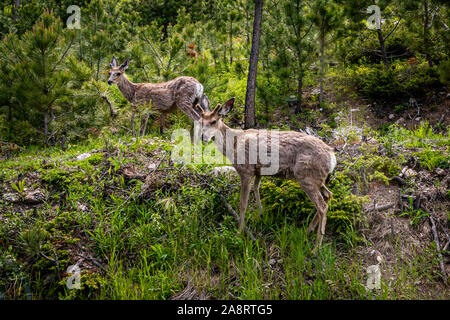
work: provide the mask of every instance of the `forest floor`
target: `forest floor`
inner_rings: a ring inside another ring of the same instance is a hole
[[[211,165],[174,164],[169,155],[173,147],[167,135],[161,137],[151,135],[136,139],[106,134],[67,149],[29,150],[0,162],[0,298],[11,299],[292,299],[449,299],[450,258],[449,253],[450,190],[449,152],[450,142],[448,96],[444,93],[436,104],[399,108],[393,117],[347,93],[339,95],[332,91],[327,97],[332,107],[322,111],[308,91],[305,96],[309,109],[297,120],[288,109],[279,111],[280,126],[288,124],[293,129],[310,127],[337,151],[338,163],[332,182],[334,197],[346,197],[350,208],[358,208],[356,216],[348,216],[338,198],[330,207],[330,215],[323,246],[316,255],[311,253],[315,236],[307,236],[305,228],[314,211],[305,198],[292,208],[287,191],[282,198],[272,198],[287,189],[268,178],[261,187],[265,211],[260,217],[251,199],[246,223],[257,240],[238,234],[236,221],[226,205],[238,209],[239,178],[232,174],[214,176]],[[81,269],[81,290],[71,290],[66,285],[72,274],[68,268],[75,264]],[[381,280],[379,288],[370,289],[367,282],[369,266],[377,266]],[[330,115],[336,121],[330,126]]]

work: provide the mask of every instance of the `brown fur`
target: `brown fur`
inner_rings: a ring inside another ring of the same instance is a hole
[[[281,131],[279,135],[279,168],[275,176],[283,178],[296,179],[318,211],[308,227],[308,234],[317,228],[316,247],[321,244],[325,230],[328,202],[332,195],[325,185],[325,181],[334,168],[332,163],[335,159],[333,150],[321,140],[315,137],[302,133],[290,131]],[[267,145],[269,154],[271,149],[270,134],[263,130],[238,130],[229,128],[222,120],[223,116],[229,112],[233,105],[235,99],[231,99],[222,106],[218,105],[212,112],[206,111],[201,113],[202,129],[202,140],[207,143],[214,133],[219,131],[222,135],[216,135],[214,141],[219,150],[226,155],[240,176],[241,182],[240,217],[239,229],[243,231],[245,224],[245,213],[247,205],[251,179],[255,176],[254,189],[257,204],[261,214],[262,208],[260,199],[259,188],[262,174],[261,169],[267,165],[262,165],[258,156],[256,164],[249,164],[249,144],[263,143]],[[237,164],[237,144],[245,142],[245,164]],[[227,152],[225,140],[227,135],[235,136],[233,152]],[[199,113],[201,109],[198,105],[197,109]]]
[[[164,114],[174,112],[177,108],[183,111],[191,119],[195,121],[199,119],[199,114],[193,110],[194,105],[202,99],[203,87],[199,81],[192,77],[182,76],[166,82],[158,83],[133,83],[125,76],[125,70],[128,68],[129,60],[119,66],[114,56],[111,64],[110,77],[108,81],[109,84],[116,83],[119,89],[127,100],[132,104],[134,111],[137,105],[147,104],[151,100],[152,107],[162,113],[161,121],[161,125],[164,126]]]

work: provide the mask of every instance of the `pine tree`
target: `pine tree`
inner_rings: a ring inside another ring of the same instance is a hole
[[[24,107],[28,118],[35,128],[44,135],[44,144],[48,145],[50,140],[55,141],[55,136],[50,127],[52,122],[57,117],[57,113],[62,111],[59,103],[67,97],[68,90],[67,85],[70,78],[69,72],[63,66],[74,40],[74,34],[69,30],[63,29],[61,21],[54,16],[52,12],[46,11],[40,21],[36,23],[32,30],[27,32],[19,39],[14,33],[5,38],[1,50],[4,58],[13,65],[15,102]],[[41,119],[36,121],[31,119]]]

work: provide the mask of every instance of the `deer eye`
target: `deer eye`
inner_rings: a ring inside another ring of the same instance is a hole
[[[211,125],[215,125],[217,121],[215,120],[210,123]]]
[[[116,76],[120,76],[122,74],[120,73],[116,73]]]

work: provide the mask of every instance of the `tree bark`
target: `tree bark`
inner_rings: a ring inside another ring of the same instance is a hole
[[[303,88],[302,90],[303,80],[303,73],[301,70],[299,76],[298,80],[297,99],[297,105],[295,110],[295,114],[297,114],[301,112],[302,98]]]
[[[381,29],[377,29],[378,38],[379,40],[380,46],[383,62],[385,64],[386,68],[389,68],[390,66],[387,56],[385,44],[385,42]]]
[[[319,99],[319,103],[322,104],[323,100],[323,95],[324,95],[323,91],[324,91],[323,87],[324,77],[324,57],[325,37],[325,31],[323,30],[321,30],[320,43],[320,48],[321,52],[320,61],[321,68],[320,73],[320,88]]]
[[[246,129],[255,127],[255,97],[256,85],[257,71],[260,40],[261,33],[262,13],[263,0],[255,0],[255,6],[254,19],[252,39],[252,45],[250,57],[248,78],[247,82],[247,86],[245,102],[245,127]]]
[[[424,10],[424,49],[427,61],[429,65],[429,67],[433,67],[433,64],[431,56],[429,52],[429,47],[430,47],[428,31],[429,18],[428,1],[426,0],[424,2],[423,0]]]
[[[45,146],[48,146],[48,133],[49,135],[48,130],[48,113],[47,110],[44,114],[44,140]]]
[[[17,21],[18,17],[18,10],[20,6],[20,0],[15,0],[14,16],[13,18],[15,23]]]

